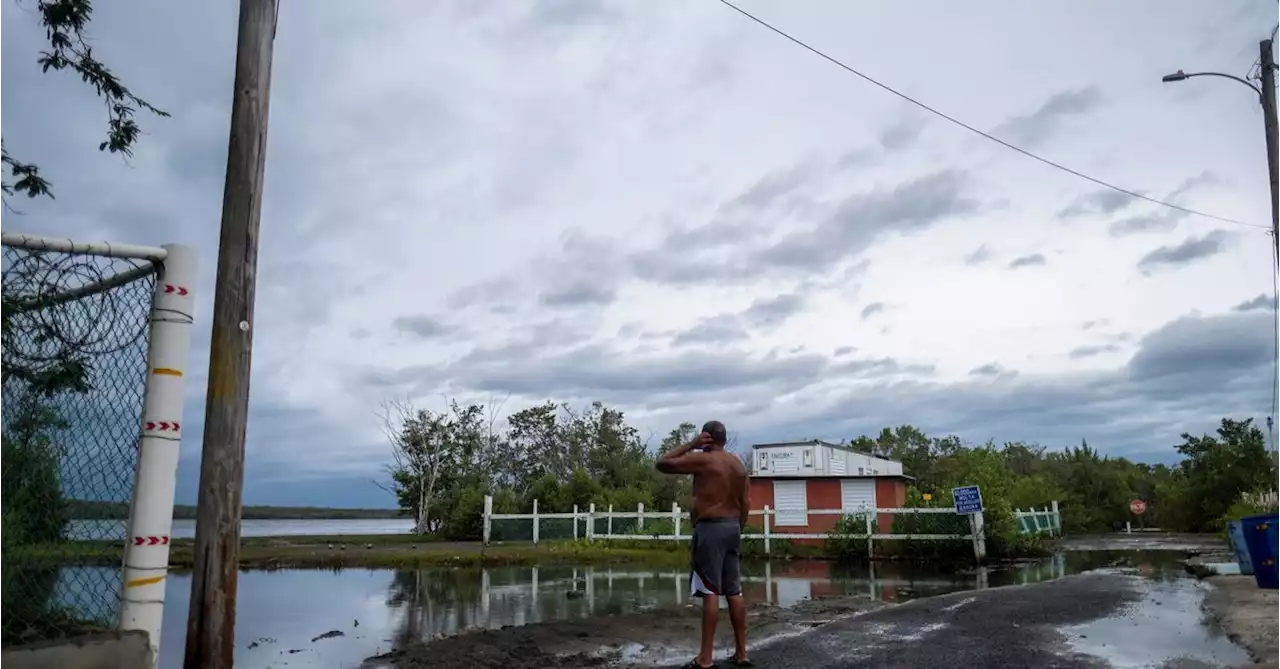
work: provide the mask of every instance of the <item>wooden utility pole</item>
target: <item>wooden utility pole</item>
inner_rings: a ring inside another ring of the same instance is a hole
[[[1280,286],[1280,186],[1278,182],[1280,167],[1280,158],[1277,147],[1278,137],[1280,130],[1277,125],[1277,114],[1275,94],[1275,77],[1276,65],[1273,55],[1273,40],[1267,39],[1260,42],[1260,74],[1261,103],[1264,113],[1271,205],[1271,231],[1275,264],[1273,268],[1277,275],[1273,277],[1276,286]],[[1280,450],[1277,446],[1273,430],[1273,418],[1267,417],[1267,423],[1273,451],[1272,460],[1280,468]],[[1277,303],[1273,325],[1277,330],[1274,336],[1278,346],[1280,346],[1280,303]],[[1273,406],[1269,409],[1273,412],[1280,410],[1280,407]],[[1280,302],[1280,294],[1276,298]]]
[[[1271,205],[1271,222],[1274,250],[1280,260],[1280,183],[1278,183],[1278,170],[1280,170],[1280,158],[1277,147],[1278,137],[1276,100],[1275,95],[1275,75],[1276,65],[1273,55],[1273,40],[1267,39],[1260,42],[1260,68],[1261,102],[1264,113]]]
[[[240,0],[236,63],[215,294],[192,581],[184,663],[184,669],[232,669],[234,656],[234,637],[246,425],[248,409],[259,222],[261,212],[277,0]]]

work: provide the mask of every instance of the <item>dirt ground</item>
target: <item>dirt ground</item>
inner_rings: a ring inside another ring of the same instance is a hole
[[[1206,580],[1214,587],[1206,599],[1205,606],[1232,640],[1247,649],[1258,665],[1269,669],[1277,669],[1280,665],[1277,658],[1280,652],[1277,640],[1279,591],[1259,589],[1252,576],[1215,576]]]
[[[474,668],[533,669],[545,667],[624,666],[631,664],[654,665],[683,663],[695,656],[701,609],[700,605],[687,605],[650,611],[476,632],[438,640],[372,658],[363,665],[363,669],[431,667],[435,669]],[[796,634],[866,611],[882,608],[885,604],[855,597],[833,597],[806,601],[788,609],[761,603],[748,607],[748,637],[753,644]],[[732,648],[732,634],[727,611],[721,608],[717,648]]]

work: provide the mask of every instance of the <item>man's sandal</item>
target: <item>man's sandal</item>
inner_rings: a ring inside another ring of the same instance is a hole
[[[750,659],[739,659],[734,656],[730,656],[726,661],[733,666],[743,668],[755,666]]]

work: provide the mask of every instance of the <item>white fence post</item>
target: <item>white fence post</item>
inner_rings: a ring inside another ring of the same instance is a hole
[[[607,537],[612,539],[613,531],[613,506],[611,503],[608,507],[607,524]]]
[[[493,497],[490,495],[485,495],[484,499],[483,522],[483,545],[490,545],[492,521],[492,509]]]
[[[867,537],[867,543],[868,557],[869,561],[874,559],[873,538],[873,526],[872,521],[874,514],[873,509],[872,512],[867,513],[865,516],[865,526]]]
[[[1052,500],[1051,507],[1053,515],[1053,528],[1057,535],[1061,535],[1061,522],[1058,500]]]
[[[147,633],[153,663],[158,657],[164,606],[175,490],[183,414],[184,376],[187,366],[194,310],[194,294],[197,271],[196,249],[183,245],[165,245],[166,257],[159,267],[150,312],[149,345],[144,396],[135,469],[135,484],[130,508],[123,564],[123,594],[118,627],[123,630],[140,630]]]
[[[680,508],[678,503],[673,502],[672,509],[672,517],[674,528],[674,536],[677,541],[680,539]]]
[[[575,542],[578,538],[578,505],[574,504],[572,509],[573,521],[573,539]]]
[[[594,542],[595,530],[595,506],[594,502],[590,502],[588,509],[588,518],[586,532],[586,537],[589,543]]]
[[[764,546],[764,551],[767,557],[770,553],[771,543],[770,539],[771,527],[771,510],[770,505],[765,505],[763,509],[763,524]]]
[[[637,527],[639,530],[643,530],[644,524],[644,506],[643,502],[639,502],[637,509]]]
[[[532,537],[534,545],[538,545],[539,539],[540,527],[538,511],[538,501],[535,497],[533,501],[533,516],[532,520],[533,524],[532,531]]]

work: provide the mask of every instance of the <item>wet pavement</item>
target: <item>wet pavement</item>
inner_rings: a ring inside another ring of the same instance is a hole
[[[1167,669],[1202,667],[1233,667],[1249,664],[1248,654],[1225,638],[1204,615],[1201,605],[1208,587],[1192,579],[1142,576],[1136,570],[1091,572],[1043,583],[939,596],[872,611],[832,623],[802,635],[780,640],[752,650],[756,666],[807,669],[901,668],[953,666],[1004,669],[1159,667]]]

